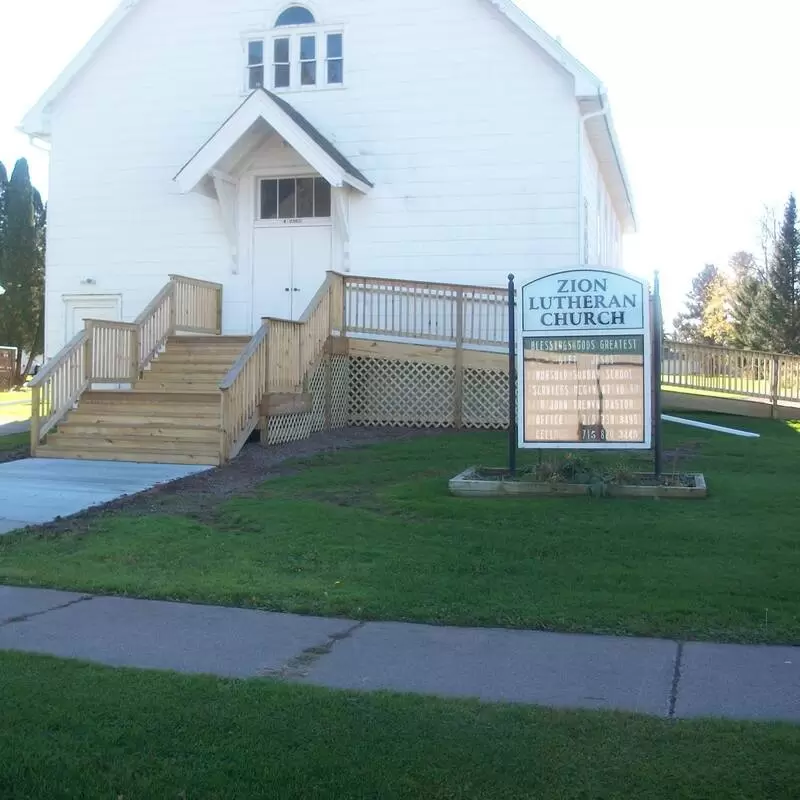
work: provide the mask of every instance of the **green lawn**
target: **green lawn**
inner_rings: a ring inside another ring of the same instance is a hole
[[[0,538],[0,582],[205,602],[346,617],[736,641],[797,643],[800,639],[799,429],[783,423],[719,417],[717,423],[760,431],[761,440],[749,440],[667,424],[667,450],[682,446],[695,456],[668,457],[669,469],[704,471],[712,494],[706,501],[568,499],[472,500],[449,497],[445,481],[470,464],[501,465],[505,456],[505,434],[453,434],[319,457],[297,475],[266,483],[252,496],[221,503],[214,517],[111,515],[82,524],[77,533],[52,536],[16,535]]]
[[[657,800],[792,798],[800,796],[800,727],[703,721],[676,723],[624,714],[558,711],[394,695],[355,695],[261,681],[242,682],[110,669],[28,655],[0,654],[0,798],[114,800],[279,798],[283,800],[394,800],[399,799],[562,800],[582,798]]]
[[[4,436],[0,436],[0,452],[5,452],[18,449],[24,447],[30,443],[30,434],[26,433],[14,434]]]

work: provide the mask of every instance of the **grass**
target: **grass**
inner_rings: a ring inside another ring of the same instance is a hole
[[[0,453],[20,449],[30,444],[30,434],[26,433],[14,434],[0,436]]]
[[[446,481],[469,465],[502,466],[505,458],[504,434],[455,434],[318,457],[296,475],[265,483],[254,495],[222,502],[214,517],[109,515],[94,520],[76,533],[42,536],[19,534],[0,538],[0,583],[40,585],[84,591],[182,600],[358,618],[748,642],[797,643],[800,639],[800,562],[798,468],[800,464],[800,427],[767,420],[715,417],[714,422],[761,432],[762,439],[750,440],[667,424],[667,450],[683,447],[695,456],[668,459],[668,469],[704,471],[710,486],[710,499],[695,501],[568,499],[463,500],[449,496]]]
[[[270,798],[293,800],[405,799],[562,800],[573,798],[749,800],[800,797],[800,727],[714,721],[671,722],[630,715],[590,712],[566,712],[395,695],[355,695],[261,681],[240,682],[111,669],[35,656],[0,653],[0,797],[33,800],[107,800]]]
[[[0,425],[12,422],[25,421],[31,418],[31,395],[29,391],[18,392],[0,392]]]

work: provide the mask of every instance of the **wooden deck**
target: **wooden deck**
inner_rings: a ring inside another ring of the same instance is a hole
[[[221,465],[236,456],[257,428],[265,444],[295,441],[317,432],[351,425],[438,428],[498,429],[508,426],[507,290],[494,288],[329,274],[301,320],[266,319],[253,337],[222,337],[222,286],[175,275],[134,323],[89,322],[86,328],[33,381],[32,451],[41,457]],[[800,417],[800,358],[666,343],[666,404],[668,408],[783,417]]]

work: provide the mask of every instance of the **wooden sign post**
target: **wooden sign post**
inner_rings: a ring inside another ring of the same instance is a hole
[[[519,295],[519,322],[517,326],[518,418],[518,445],[524,449],[650,449],[652,442],[653,356],[648,287],[644,281],[619,270],[580,268],[549,273],[522,285]]]

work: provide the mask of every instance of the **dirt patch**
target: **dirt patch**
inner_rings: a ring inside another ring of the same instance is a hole
[[[280,445],[265,447],[256,443],[248,444],[240,455],[230,464],[160,486],[138,494],[126,496],[104,505],[92,508],[73,516],[28,529],[30,533],[47,535],[85,532],[91,522],[121,512],[134,515],[179,514],[203,521],[213,521],[218,506],[222,502],[233,497],[246,496],[265,481],[299,473],[303,464],[287,463],[310,458],[320,454],[331,453],[384,443],[441,435],[440,431],[394,428],[348,428],[341,430],[317,434],[306,440]]]
[[[702,446],[702,442],[698,441],[687,441],[675,448],[664,451],[662,456],[665,469],[675,463],[683,463],[687,460],[698,456]]]
[[[22,447],[0,452],[0,464],[7,463],[28,458],[30,454],[30,449],[26,446]]]

